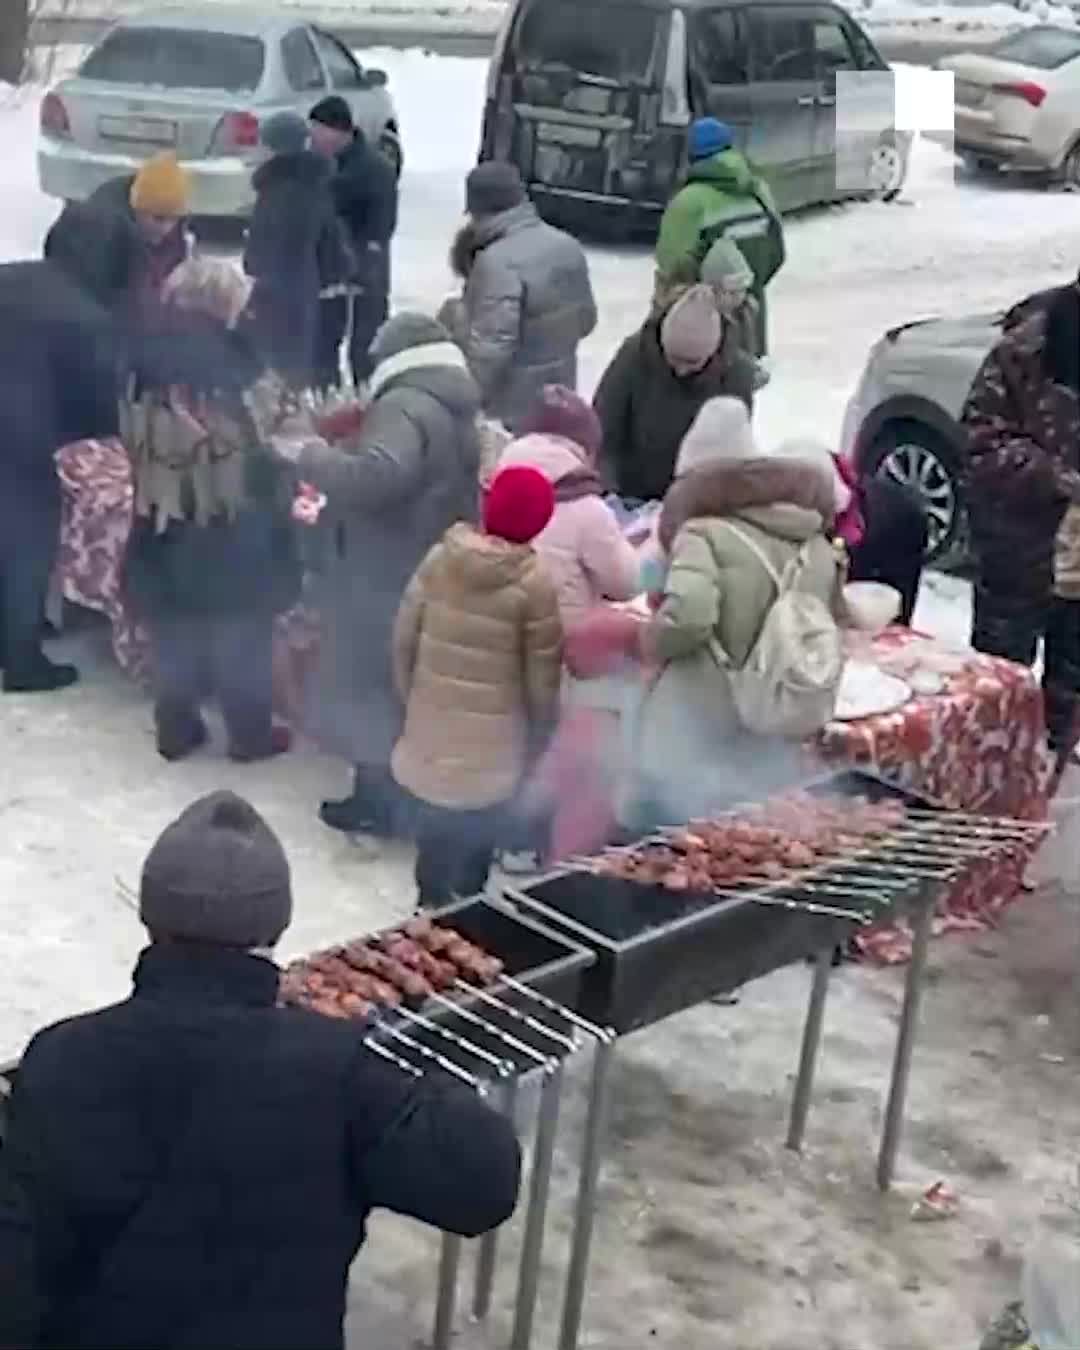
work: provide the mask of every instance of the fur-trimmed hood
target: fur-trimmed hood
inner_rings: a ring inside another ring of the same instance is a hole
[[[688,520],[700,517],[741,516],[766,529],[790,538],[807,537],[824,529],[832,522],[834,511],[834,487],[829,475],[813,463],[764,456],[711,463],[692,470],[674,482],[665,496],[658,525],[658,536],[664,551],[669,551],[678,532]]]

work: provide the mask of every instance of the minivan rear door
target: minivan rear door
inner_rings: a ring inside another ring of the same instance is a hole
[[[670,15],[652,5],[620,0],[524,0],[510,30],[499,89],[495,136],[486,151],[511,155],[534,191],[588,198],[666,199],[670,181],[661,188],[653,181],[658,165],[653,145],[659,131],[663,63]],[[512,119],[508,128],[504,121],[503,103],[508,101]]]
[[[762,170],[772,187],[780,210],[789,210],[816,200],[817,174],[815,142],[819,89],[814,50],[813,9],[805,5],[751,5],[746,11],[750,68],[750,127],[745,149],[754,166]]]

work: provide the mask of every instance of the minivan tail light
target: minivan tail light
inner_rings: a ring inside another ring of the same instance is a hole
[[[1020,98],[1034,108],[1039,108],[1045,100],[1047,92],[1042,85],[1029,81],[995,84],[992,90],[996,93]]]
[[[70,139],[72,135],[70,121],[65,105],[58,95],[54,93],[48,93],[42,101],[40,112],[40,127],[42,131],[58,138]]]
[[[677,8],[671,11],[660,115],[661,124],[668,126],[685,127],[690,124],[690,112],[687,91],[688,62],[686,24],[685,13]]]
[[[260,121],[254,114],[245,111],[229,112],[222,119],[215,132],[212,149],[217,153],[228,153],[257,148],[260,142]]]

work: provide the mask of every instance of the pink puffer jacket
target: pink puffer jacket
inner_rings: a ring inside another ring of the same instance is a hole
[[[563,627],[580,618],[602,600],[620,601],[630,599],[640,590],[638,556],[622,535],[614,514],[590,483],[596,472],[583,448],[562,437],[536,434],[520,438],[505,448],[498,465],[528,464],[542,471],[555,487],[556,505],[552,521],[532,543],[556,586]]]

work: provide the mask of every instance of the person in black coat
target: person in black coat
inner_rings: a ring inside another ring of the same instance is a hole
[[[300,589],[300,572],[290,511],[295,475],[271,454],[272,436],[289,411],[283,384],[267,370],[242,323],[251,285],[233,265],[221,259],[193,258],[178,267],[167,282],[164,311],[173,330],[144,335],[122,375],[121,438],[132,461],[135,512],[126,558],[126,592],[151,634],[155,672],[155,717],[158,751],[167,761],[181,759],[203,745],[208,734],[199,709],[204,697],[217,695],[225,718],[230,757],[241,762],[262,759],[288,749],[287,734],[272,724],[272,649],[274,617],[294,604]]]
[[[284,112],[269,118],[262,126],[262,140],[273,156],[257,169],[252,179],[257,199],[250,224],[244,260],[245,271],[256,281],[250,305],[256,334],[266,360],[293,388],[302,389],[314,385],[320,297],[322,291],[336,291],[342,296],[353,271],[351,252],[329,188],[333,170],[326,158],[309,149],[310,133],[307,123],[296,113]]]
[[[147,858],[141,879],[140,915],[152,939],[135,966],[133,995],[118,1004],[56,1024],[34,1036],[19,1068],[0,1165],[0,1269],[24,1272],[0,1310],[0,1345],[33,1345],[42,1350],[341,1350],[349,1266],[363,1243],[368,1213],[382,1207],[470,1238],[501,1224],[512,1213],[518,1195],[520,1152],[510,1123],[452,1080],[414,1079],[364,1048],[364,1026],[278,1003],[280,972],[269,955],[291,919],[290,867],[277,838],[250,804],[228,792],[216,792],[192,804],[160,837]]]
[[[47,691],[67,687],[78,678],[74,666],[52,664],[43,653],[41,641],[48,587],[59,539],[62,498],[53,457],[60,447],[83,438],[108,436],[116,431],[115,366],[115,330],[107,307],[123,274],[122,244],[109,224],[87,207],[72,207],[53,231],[46,260],[0,265],[0,407],[3,413],[3,435],[0,439],[0,664],[5,692]]]
[[[309,114],[313,148],[336,162],[336,172],[331,184],[338,212],[344,223],[356,257],[356,270],[350,298],[325,297],[321,307],[320,370],[326,386],[339,384],[339,350],[348,325],[351,299],[350,364],[355,384],[366,382],[374,367],[369,353],[372,340],[388,314],[390,282],[390,243],[397,225],[398,191],[396,171],[378,149],[371,147],[354,123],[348,103],[337,95],[321,100]]]
[[[149,159],[135,174],[121,176],[103,183],[83,204],[68,203],[46,240],[45,252],[48,257],[55,230],[69,228],[69,215],[76,211],[84,221],[86,208],[99,217],[99,226],[85,247],[98,247],[107,238],[110,253],[119,246],[122,265],[108,304],[117,319],[134,334],[159,326],[161,293],[168,275],[191,253],[186,224],[190,195],[190,177],[170,151]],[[90,262],[97,271],[106,265],[106,258]]]

